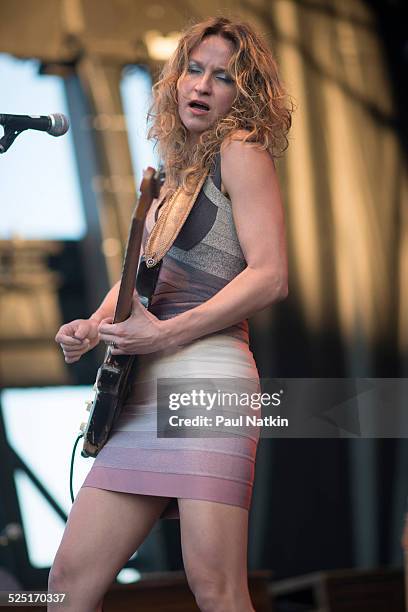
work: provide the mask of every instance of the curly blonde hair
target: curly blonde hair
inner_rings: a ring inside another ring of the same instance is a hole
[[[242,140],[254,142],[261,148],[270,152],[273,157],[280,155],[288,146],[287,134],[291,125],[291,117],[294,106],[279,77],[276,63],[269,48],[247,23],[235,22],[223,17],[214,17],[198,23],[185,30],[180,39],[176,50],[164,66],[158,81],[153,85],[153,102],[149,110],[148,119],[151,123],[148,136],[156,141],[166,174],[166,182],[171,193],[181,185],[188,190],[210,169],[224,139],[239,130],[247,132]],[[218,118],[217,122],[201,134],[198,143],[192,148],[186,146],[188,133],[179,116],[177,90],[178,79],[186,73],[191,52],[206,36],[219,35],[232,42],[235,48],[228,66],[228,70],[236,85],[236,96],[228,115]]]

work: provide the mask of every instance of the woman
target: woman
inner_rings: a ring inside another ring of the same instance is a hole
[[[139,354],[136,380],[130,382],[129,396],[110,439],[99,454],[71,510],[67,526],[50,575],[50,591],[68,591],[72,610],[95,611],[115,576],[146,537],[158,518],[179,516],[183,559],[188,581],[201,611],[253,612],[247,585],[247,528],[258,433],[220,438],[157,438],[154,428],[155,400],[154,389],[157,378],[170,377],[255,379],[258,373],[248,345],[247,316],[287,296],[287,272],[283,212],[273,158],[286,144],[292,109],[278,76],[276,66],[268,48],[249,26],[215,17],[186,30],[154,89],[153,122],[149,135],[157,139],[167,175],[160,201],[155,202],[146,222],[146,235],[150,240],[152,226],[160,222],[162,199],[175,201],[181,188],[190,192],[209,171],[185,225],[164,258],[149,312],[135,298],[131,317],[122,324],[111,324],[118,289],[117,285],[110,291],[98,310],[87,320],[77,320],[62,326],[56,337],[63,350],[67,364],[75,362],[101,340],[113,344],[115,354]]]

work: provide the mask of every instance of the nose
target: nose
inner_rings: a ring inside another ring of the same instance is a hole
[[[196,80],[194,88],[197,93],[204,94],[210,94],[211,92],[211,75],[209,74],[203,73],[200,78]]]

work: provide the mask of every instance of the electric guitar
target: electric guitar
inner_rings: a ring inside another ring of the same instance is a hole
[[[99,367],[94,387],[95,393],[94,399],[87,403],[87,409],[90,413],[87,422],[82,423],[80,428],[84,435],[83,449],[81,453],[84,457],[96,457],[108,439],[114,423],[119,415],[127,392],[127,384],[130,372],[136,364],[137,356],[133,355],[112,355],[112,347],[108,345],[102,365]],[[133,296],[135,291],[135,284],[139,297],[144,305],[149,308],[150,300],[158,276],[160,265],[148,269],[142,259],[138,269],[145,219],[152,202],[159,194],[163,177],[149,166],[144,172],[140,189],[141,195],[132,217],[124,261],[119,293],[114,316],[113,323],[119,323],[124,321],[130,316]]]

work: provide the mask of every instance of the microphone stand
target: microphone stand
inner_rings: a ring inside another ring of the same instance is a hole
[[[4,130],[4,134],[2,138],[0,140],[0,154],[5,153],[9,148],[12,144],[17,136],[24,130],[16,130],[5,126]]]

